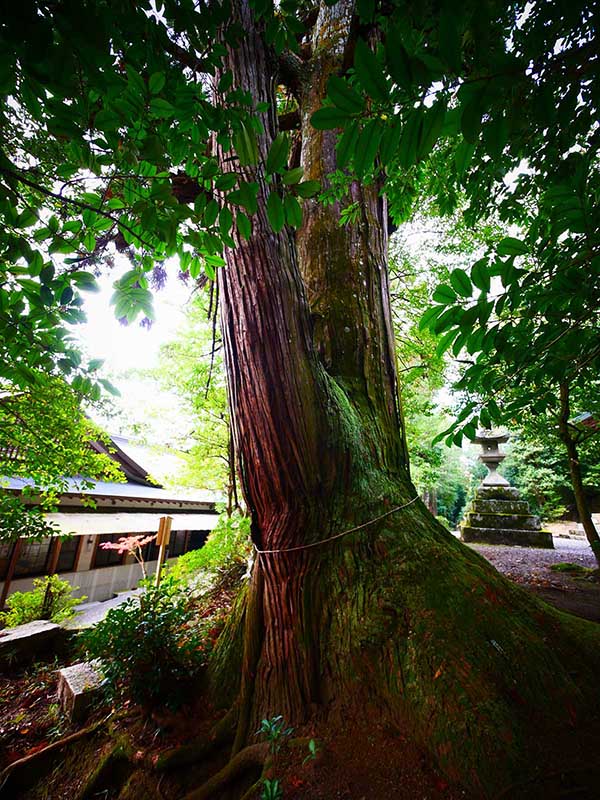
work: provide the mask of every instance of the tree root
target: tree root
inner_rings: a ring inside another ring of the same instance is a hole
[[[263,778],[265,774],[265,769],[259,778],[244,794],[240,800],[253,800],[257,797],[257,793],[263,783]]]
[[[220,797],[223,789],[253,768],[263,769],[269,754],[269,747],[267,742],[248,746],[242,750],[222,769],[197,789],[187,794],[182,800],[208,800],[213,797]]]
[[[157,771],[164,772],[184,766],[188,766],[197,763],[207,757],[215,749],[233,740],[238,718],[238,709],[234,705],[213,728],[208,738],[204,736],[182,746],[165,751],[159,755],[154,767]]]
[[[61,739],[34,753],[24,757],[8,765],[0,774],[0,795],[5,791],[8,783],[15,779],[16,775],[24,770],[28,770],[33,767],[35,771],[36,765],[50,755],[73,743],[94,733],[108,721],[112,715],[109,716],[95,723],[84,729],[80,730]]]

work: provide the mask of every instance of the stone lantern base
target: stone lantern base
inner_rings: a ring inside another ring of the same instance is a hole
[[[467,511],[464,522],[460,525],[461,539],[465,542],[472,542],[526,546],[542,548],[554,548],[551,532],[542,530],[539,518],[531,513],[527,501],[521,500],[517,489],[506,485],[482,485],[477,488],[474,501]]]

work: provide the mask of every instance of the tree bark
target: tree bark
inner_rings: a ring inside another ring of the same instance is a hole
[[[351,196],[361,207],[359,225],[340,229],[338,207],[307,203],[301,231],[272,232],[265,211],[269,189],[261,166],[278,128],[273,111],[263,114],[259,167],[243,167],[224,158],[221,165],[259,183],[258,209],[249,240],[237,239],[220,274],[221,319],[232,423],[245,500],[252,515],[252,539],[258,551],[249,583],[218,643],[212,665],[213,687],[223,700],[240,704],[235,751],[252,742],[260,718],[282,714],[292,726],[365,704],[376,706],[391,725],[402,727],[427,746],[447,774],[484,794],[506,787],[518,769],[529,775],[533,750],[523,750],[523,742],[537,742],[538,721],[523,711],[551,703],[549,730],[560,729],[569,715],[567,701],[585,705],[598,661],[598,636],[590,633],[583,647],[575,636],[584,623],[565,624],[501,578],[489,564],[456,541],[427,512],[410,482],[397,392],[386,261],[386,211],[377,186],[351,186]],[[323,98],[328,76],[343,67],[349,31],[354,29],[352,4],[346,0],[329,9],[322,3],[313,38],[314,56],[300,94],[305,178],[323,180],[335,166],[335,135],[313,131],[308,120]],[[224,68],[232,71],[234,83],[274,110],[276,63],[246,0],[235,0],[234,15],[247,33],[237,49],[229,50]],[[580,669],[577,686],[569,671],[575,659]],[[559,640],[550,649],[546,642],[553,633]]]
[[[568,422],[570,415],[570,396],[569,385],[565,382],[560,383],[560,407],[559,430],[560,436],[567,450],[571,479],[578,515],[583,528],[598,565],[600,568],[600,537],[593,521],[585,496],[577,445],[571,433]]]

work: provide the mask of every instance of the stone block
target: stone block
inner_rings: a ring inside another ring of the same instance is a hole
[[[60,625],[44,620],[37,620],[26,624],[0,631],[0,668],[5,669],[16,668],[38,656],[51,656],[58,641],[61,630]]]
[[[476,493],[477,499],[519,500],[519,491],[515,487],[505,486],[488,486],[482,485],[477,488]]]
[[[69,718],[77,722],[82,721],[86,716],[91,706],[102,695],[102,687],[104,682],[98,670],[98,665],[93,662],[81,662],[58,671],[58,696],[60,705]]]
[[[467,524],[473,527],[494,528],[511,530],[513,529],[539,531],[541,527],[539,518],[530,514],[498,513],[486,513],[468,512],[466,516],[467,520]]]
[[[510,545],[551,549],[554,547],[551,532],[543,530],[534,531],[530,530],[487,528],[464,525],[461,528],[461,540],[467,543],[472,542],[477,543]]]
[[[473,501],[472,510],[479,513],[492,514],[529,514],[529,503],[525,500],[482,499],[477,498]]]

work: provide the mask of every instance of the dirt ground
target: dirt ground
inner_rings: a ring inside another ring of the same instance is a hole
[[[280,782],[287,800],[472,800],[471,791],[449,785],[433,766],[427,753],[397,731],[385,730],[375,715],[364,719],[344,720],[339,729],[331,730],[317,749],[316,759],[311,757],[305,745],[299,750],[282,752],[271,771],[271,777]],[[549,569],[553,564],[568,563],[594,569],[595,562],[590,548],[584,540],[554,537],[555,550],[506,546],[470,545],[511,580],[557,607],[596,622],[600,622],[600,583]],[[0,675],[0,769],[16,759],[33,754],[78,728],[66,720],[58,707],[56,695],[56,663],[34,665],[17,675]],[[175,728],[159,719],[118,723],[129,736],[140,759],[146,761],[159,751],[198,735],[198,719],[203,716],[199,709],[190,707],[178,719]],[[543,781],[531,789],[534,794],[510,793],[501,798],[545,797],[549,800],[577,797],[581,800],[600,798],[600,788],[596,791],[596,779],[580,772],[567,769],[560,779],[567,782],[556,787],[556,775],[548,775],[548,790]],[[177,786],[150,772],[147,779],[157,788],[147,795],[172,800],[181,794]],[[50,789],[52,800],[74,797],[73,783]],[[115,800],[120,791],[115,787],[93,795],[104,800]],[[309,730],[295,732],[306,741],[316,734]],[[31,800],[26,791],[10,800]],[[100,719],[107,712],[101,707],[96,713]],[[251,797],[260,797],[260,788]]]
[[[533,592],[549,603],[560,609],[592,621],[600,622],[600,583],[586,578],[578,577],[549,569],[553,564],[570,563],[593,569],[596,565],[591,549],[584,539],[570,539],[554,536],[554,550],[514,546],[474,544],[470,545],[493,564],[497,570],[516,583]]]

